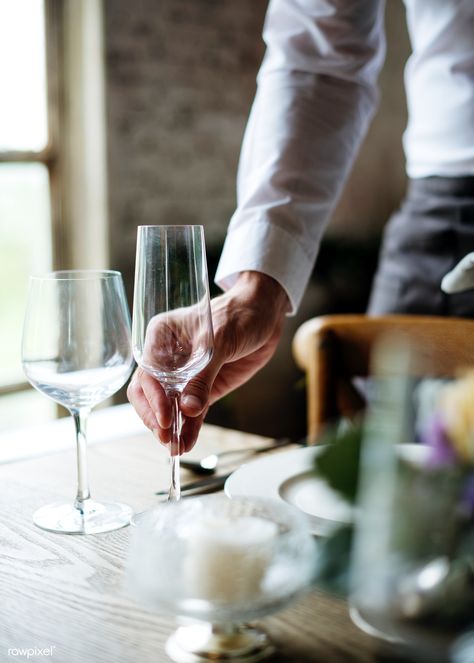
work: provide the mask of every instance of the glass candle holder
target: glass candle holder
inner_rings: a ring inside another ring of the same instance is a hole
[[[304,517],[290,507],[275,500],[248,498],[230,500],[224,496],[211,495],[163,505],[141,520],[133,532],[128,560],[127,585],[130,592],[146,605],[175,616],[188,618],[187,623],[179,627],[167,641],[166,650],[173,661],[260,661],[274,653],[274,647],[262,630],[245,625],[247,621],[281,609],[311,586],[316,566],[316,543],[308,531]]]

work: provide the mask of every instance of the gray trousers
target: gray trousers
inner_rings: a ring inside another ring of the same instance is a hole
[[[441,279],[450,270],[468,253],[474,252],[474,176],[460,177],[430,177],[410,181],[406,197],[399,211],[392,216],[385,229],[378,268],[373,284],[368,313],[374,315],[397,313],[467,317],[474,317],[474,289],[451,295],[444,294],[440,288]]]

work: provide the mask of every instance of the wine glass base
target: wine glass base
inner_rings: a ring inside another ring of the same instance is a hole
[[[166,644],[166,652],[171,659],[177,663],[203,663],[213,661],[225,661],[233,663],[254,663],[265,660],[275,653],[275,647],[264,632],[256,628],[243,625],[234,626],[230,628],[216,627],[209,623],[195,623],[179,627],[170,637]]]
[[[164,499],[163,501],[150,508],[140,512],[133,514],[130,521],[130,525],[140,527],[145,526],[150,529],[153,529],[155,525],[160,518],[161,514],[161,510],[163,506],[169,504],[168,499]]]
[[[34,523],[39,527],[46,530],[60,533],[75,534],[96,534],[115,530],[128,525],[133,515],[133,510],[127,505],[119,503],[105,502],[97,502],[90,499],[83,502],[80,509],[74,504],[64,504],[58,503],[45,506],[36,511],[33,516]]]

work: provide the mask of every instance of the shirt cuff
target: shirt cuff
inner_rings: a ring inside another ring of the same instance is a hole
[[[294,315],[299,306],[311,274],[318,247],[312,245],[312,256],[308,254],[293,235],[278,225],[264,221],[248,221],[243,223],[241,218],[241,224],[235,229],[229,230],[224,245],[215,278],[215,283],[224,290],[229,289],[235,282],[240,272],[247,271],[256,271],[261,272],[275,279],[285,290],[290,302],[290,310],[288,315]]]

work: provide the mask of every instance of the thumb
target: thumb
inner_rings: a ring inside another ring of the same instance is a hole
[[[183,392],[180,402],[181,410],[185,416],[196,417],[202,413],[207,408],[212,387],[215,379],[223,363],[214,359],[209,365],[196,376],[190,380]]]

